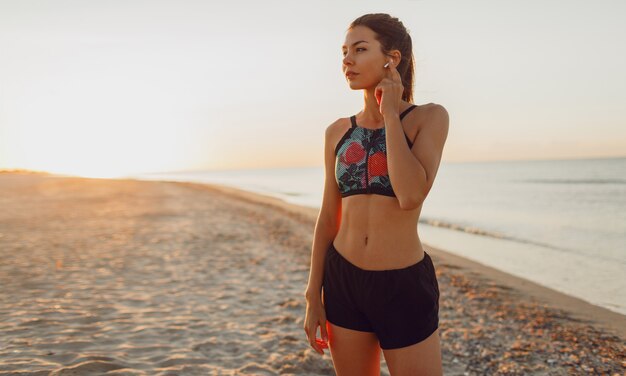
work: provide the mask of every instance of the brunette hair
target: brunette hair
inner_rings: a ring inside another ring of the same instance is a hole
[[[410,103],[413,102],[414,59],[412,48],[412,41],[407,29],[400,20],[385,13],[369,13],[361,16],[355,19],[350,25],[346,31],[358,26],[364,26],[369,28],[376,33],[375,39],[381,44],[381,52],[386,55],[389,55],[390,51],[396,49],[400,51],[401,55],[401,60],[396,68],[400,74],[404,88],[402,99]]]

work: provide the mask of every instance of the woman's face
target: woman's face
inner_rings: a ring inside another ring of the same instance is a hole
[[[342,70],[352,89],[363,89],[375,86],[381,81],[384,76],[384,66],[387,62],[389,58],[382,53],[380,43],[374,38],[375,34],[369,27],[357,26],[347,31],[344,44],[342,48],[343,59],[342,64]],[[354,75],[346,75],[349,71],[357,73]]]

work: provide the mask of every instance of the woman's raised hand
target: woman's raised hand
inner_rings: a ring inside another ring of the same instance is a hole
[[[389,115],[394,116],[399,116],[402,97],[404,90],[401,77],[399,73],[393,64],[394,63],[390,60],[385,71],[385,76],[375,88],[375,95],[379,103],[379,111],[384,117]]]

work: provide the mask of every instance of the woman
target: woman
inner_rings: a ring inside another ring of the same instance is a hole
[[[418,106],[412,104],[413,66],[412,42],[407,30],[399,20],[386,14],[368,14],[355,19],[347,30],[343,52],[343,69],[352,90],[364,90],[364,109],[349,118],[340,118],[326,128],[325,135],[325,181],[323,201],[315,229],[308,285],[305,294],[307,304],[304,328],[311,346],[319,353],[329,347],[337,375],[380,375],[380,349],[382,349],[391,375],[442,375],[442,369],[438,325],[439,291],[434,265],[422,246],[417,231],[417,225],[423,202],[433,184],[440,162],[448,130],[448,113],[442,105],[432,103]],[[318,325],[323,339],[316,339]]]

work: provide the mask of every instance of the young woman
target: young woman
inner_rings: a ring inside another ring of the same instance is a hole
[[[347,31],[343,51],[343,69],[351,89],[364,91],[364,109],[349,118],[340,118],[326,128],[325,135],[325,185],[322,205],[315,229],[308,285],[305,294],[307,304],[304,328],[311,346],[323,355],[323,348],[329,348],[337,375],[379,375],[381,348],[391,375],[443,375],[438,327],[439,289],[434,266],[429,255],[424,251],[417,232],[417,225],[423,202],[432,186],[439,166],[448,131],[449,119],[446,109],[438,104],[413,105],[412,100],[413,72],[414,68],[411,39],[405,27],[398,19],[385,14],[366,14],[353,21]],[[323,339],[316,338],[318,325]]]

